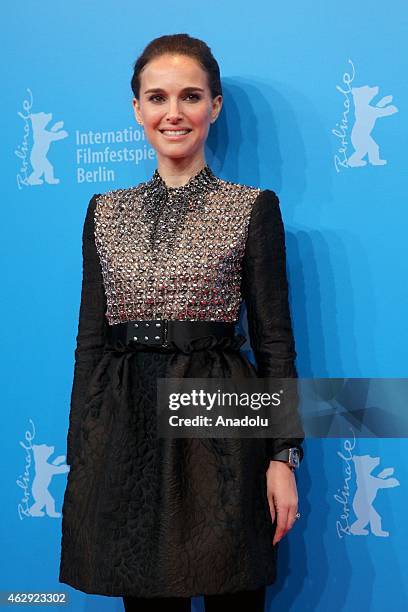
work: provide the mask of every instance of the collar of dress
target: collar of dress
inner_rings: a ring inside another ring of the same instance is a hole
[[[207,164],[202,169],[189,179],[185,185],[178,187],[168,187],[156,168],[152,177],[144,186],[142,202],[143,218],[149,229],[150,246],[152,257],[156,257],[161,243],[165,244],[168,251],[172,250],[179,235],[185,223],[188,211],[197,212],[204,208],[207,194],[218,189],[221,181],[215,175]]]
[[[209,191],[217,189],[219,185],[219,181],[207,163],[202,169],[190,178],[186,184],[178,187],[171,187],[166,184],[157,169],[154,172],[153,177],[145,184],[145,195],[150,197],[157,202],[157,200],[184,200],[193,196],[198,196]]]

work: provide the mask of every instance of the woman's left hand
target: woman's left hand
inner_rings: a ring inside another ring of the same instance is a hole
[[[267,480],[267,495],[273,524],[277,514],[277,526],[273,541],[273,545],[280,541],[293,526],[296,521],[295,516],[298,510],[298,496],[295,475],[291,468],[282,461],[275,460],[271,460],[266,474]]]

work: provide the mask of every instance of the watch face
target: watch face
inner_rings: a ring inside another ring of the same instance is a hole
[[[294,449],[290,449],[289,457],[289,461],[293,466],[298,467],[299,465],[300,454],[298,449],[296,448],[292,448]]]

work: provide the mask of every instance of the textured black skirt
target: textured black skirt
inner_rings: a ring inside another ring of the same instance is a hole
[[[266,472],[269,464],[265,439],[163,439],[156,436],[156,400],[157,378],[173,377],[199,378],[256,377],[256,370],[239,349],[245,341],[244,336],[218,339],[213,336],[192,341],[181,349],[150,347],[109,342],[89,381],[77,452],[71,464],[63,505],[61,556],[59,581],[87,593],[114,596],[163,597],[229,593],[270,584],[276,580],[276,558],[278,545],[271,544],[277,525],[272,523],[267,499]]]

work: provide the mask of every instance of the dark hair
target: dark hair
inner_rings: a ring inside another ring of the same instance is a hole
[[[153,39],[145,48],[142,53],[135,62],[133,67],[134,71],[131,81],[131,87],[135,98],[139,99],[140,91],[140,74],[148,62],[165,54],[180,55],[184,55],[197,60],[197,61],[206,72],[208,76],[208,84],[213,98],[218,95],[222,95],[222,90],[219,66],[213,55],[209,46],[203,41],[197,38],[192,37],[185,33],[166,35]]]

